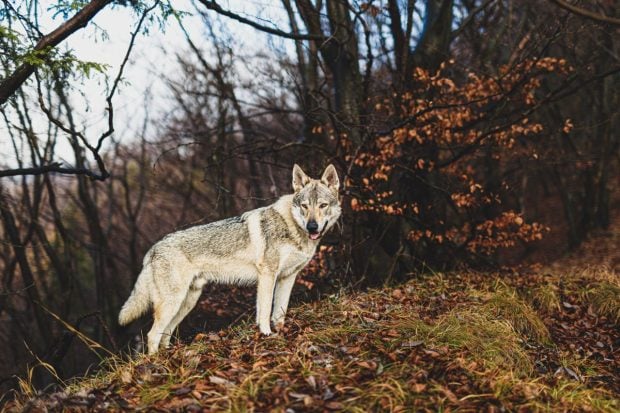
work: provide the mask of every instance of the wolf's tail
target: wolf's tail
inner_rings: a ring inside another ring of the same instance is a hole
[[[123,326],[138,318],[146,312],[150,308],[151,302],[149,291],[149,279],[152,279],[152,273],[151,265],[145,265],[137,280],[135,285],[128,299],[123,306],[119,314],[118,320],[119,324]]]

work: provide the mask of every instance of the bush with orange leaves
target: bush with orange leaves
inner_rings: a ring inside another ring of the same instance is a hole
[[[375,116],[388,126],[384,131],[372,134],[362,148],[356,148],[347,138],[341,141],[351,173],[346,181],[352,211],[369,216],[398,216],[407,229],[407,238],[414,253],[424,254],[424,250],[459,251],[470,257],[488,256],[500,248],[541,239],[549,228],[538,223],[527,223],[523,214],[519,212],[518,197],[514,188],[527,171],[527,162],[538,158],[545,130],[543,124],[536,120],[536,112],[550,97],[540,92],[541,81],[561,82],[571,70],[563,59],[544,58],[503,67],[496,76],[483,76],[473,73],[445,75],[452,68],[451,62],[432,75],[420,68],[415,71],[412,90],[380,99],[375,104]],[[568,119],[562,128],[573,127]]]

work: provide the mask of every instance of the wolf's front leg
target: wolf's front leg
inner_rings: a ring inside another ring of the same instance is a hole
[[[284,321],[287,310],[292,289],[295,283],[297,273],[294,273],[284,278],[278,279],[276,283],[274,298],[274,305],[272,318],[271,318],[276,328],[281,327]]]
[[[257,322],[260,332],[265,335],[270,335],[272,332],[270,326],[270,314],[271,314],[276,278],[275,274],[272,272],[267,273],[263,272],[258,276],[257,297]]]

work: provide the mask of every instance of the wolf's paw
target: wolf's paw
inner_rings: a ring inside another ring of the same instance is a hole
[[[272,333],[271,328],[268,326],[259,326],[259,329],[262,334],[266,336],[270,336]]]
[[[280,320],[273,320],[273,322],[274,328],[276,332],[280,332],[284,331],[284,320],[282,319]]]

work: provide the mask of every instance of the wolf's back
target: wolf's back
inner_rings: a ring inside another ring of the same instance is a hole
[[[138,318],[142,315],[150,308],[151,302],[149,291],[149,278],[151,278],[151,267],[150,264],[144,266],[129,297],[120,311],[118,321],[120,325],[126,325]]]

